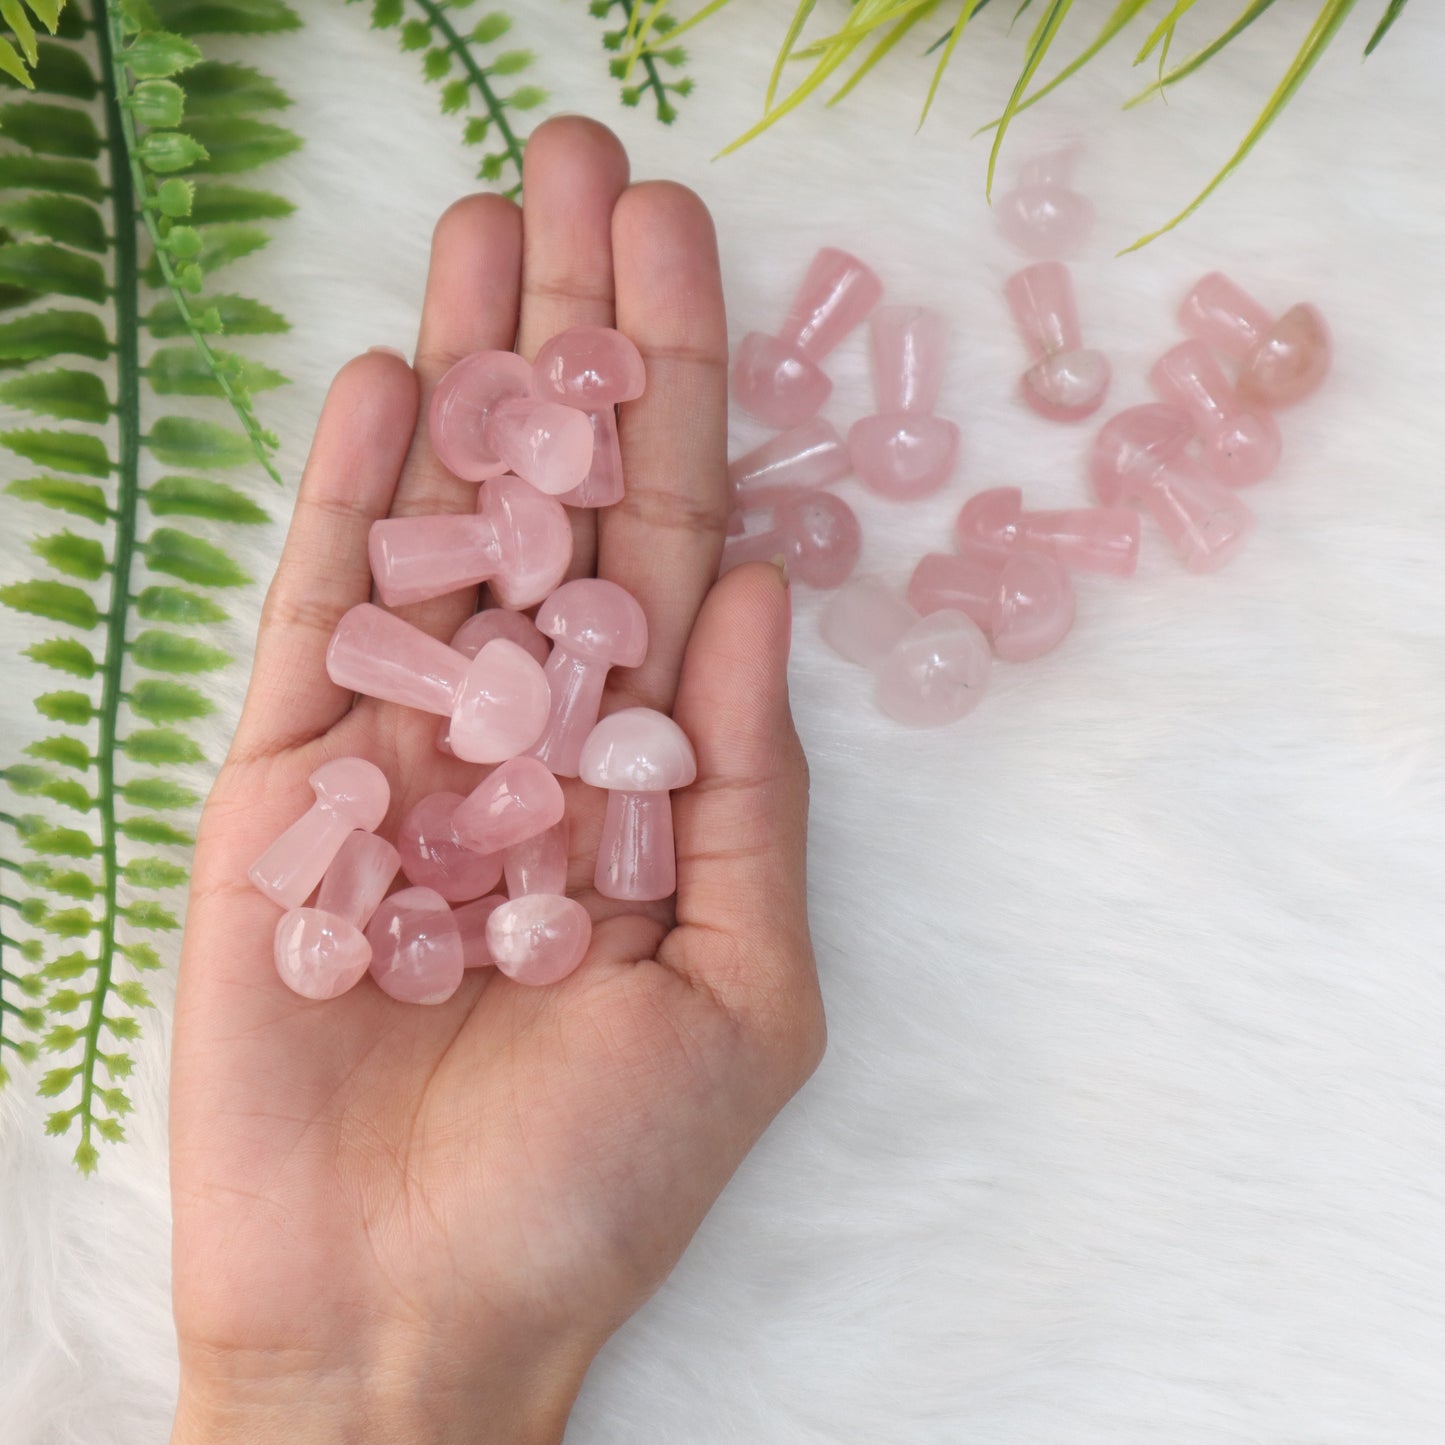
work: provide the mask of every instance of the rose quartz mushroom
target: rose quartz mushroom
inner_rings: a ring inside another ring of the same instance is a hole
[[[570,829],[566,816],[544,832],[516,844],[505,851],[504,860],[507,896],[514,898],[531,893],[566,894],[568,879]]]
[[[919,614],[878,577],[872,574],[862,574],[849,580],[833,593],[821,615],[820,629],[824,642],[842,657],[871,670],[878,666],[918,618]]]
[[[493,966],[494,961],[487,944],[486,926],[492,912],[508,900],[504,894],[496,893],[454,908],[453,918],[457,925],[462,946],[464,970]]]
[[[447,901],[430,888],[414,887],[398,891],[383,901],[365,931],[372,948],[371,974],[382,991],[401,1002],[431,1005],[443,1003],[456,992],[463,975],[463,953],[459,928]]]
[[[549,596],[537,613],[536,624],[540,631],[554,640],[545,670],[550,692],[550,710],[546,725],[530,752],[560,777],[576,777],[582,745],[597,720],[608,673],[612,667],[636,668],[645,659],[648,637],[646,617],[637,601],[618,584],[601,578],[584,578],[565,583]]]
[[[1112,377],[1109,363],[1100,351],[1084,349],[1070,272],[1060,261],[1046,261],[1032,265],[1010,277],[1004,285],[1005,296],[1020,333],[1034,360],[1021,379],[1021,393],[1026,404],[1049,420],[1076,421],[1088,416],[1101,405]]]
[[[1071,188],[1072,173],[1083,148],[1076,142],[1054,148],[1032,158],[1021,170],[1016,188],[994,202],[994,215],[1005,238],[1016,248],[1037,259],[1062,259],[1076,253],[1087,239],[1093,225],[1094,209],[1088,199]]]
[[[581,751],[580,776],[588,785],[608,790],[608,801],[597,852],[594,886],[606,898],[649,902],[668,897],[676,889],[676,866],[670,791],[690,785],[697,775],[694,749],[681,728],[666,715],[644,707],[620,710],[599,721]]]
[[[564,506],[514,475],[493,478],[479,490],[475,515],[434,515],[385,518],[372,524],[368,542],[369,560],[379,594],[388,606],[401,606],[488,582],[499,602],[513,610],[537,604],[563,579],[572,556],[572,532]]]
[[[733,397],[744,410],[778,430],[794,427],[816,414],[831,392],[832,384],[819,365],[850,331],[863,321],[883,294],[880,280],[862,261],[840,249],[824,248],[816,254],[777,337],[749,332],[737,348],[732,371]]]
[[[839,586],[852,573],[861,552],[862,534],[856,515],[846,503],[829,492],[821,491],[802,494],[776,506],[771,529],[728,543],[723,552],[721,572],[751,561],[771,561],[781,556],[793,574],[811,586],[823,589]]]
[[[1277,424],[1267,410],[1249,410],[1241,405],[1221,368],[1203,342],[1191,339],[1172,348],[1151,369],[1150,380],[1164,403],[1176,405],[1189,416],[1202,443],[1205,468],[1218,480],[1232,487],[1251,485],[1268,476],[1276,467],[1282,451],[1282,439]]]
[[[766,441],[729,464],[729,476],[735,507],[739,513],[770,506],[800,493],[826,487],[848,475],[853,468],[848,449],[832,423],[818,416]]]
[[[1025,549],[1001,554],[976,551],[965,555],[927,554],[917,564],[908,587],[908,602],[924,616],[945,608],[961,610],[985,631],[997,656],[1008,661],[1028,661],[1043,655],[1059,644],[1074,623],[1075,599],[1068,575],[1056,560],[1044,553]]]
[[[460,804],[453,815],[453,827],[458,841],[483,854],[497,854],[555,825],[564,815],[565,801],[560,784],[547,767],[535,758],[520,756],[503,763],[485,778]]]
[[[450,718],[449,745],[458,757],[471,762],[499,762],[523,752],[536,741],[546,720],[550,699],[543,670],[524,649],[500,637],[489,642],[470,661],[443,643],[375,605],[366,603],[351,608],[341,619],[329,645],[326,662],[328,674],[336,685],[377,698]]]
[[[961,611],[944,607],[916,620],[897,641],[877,667],[875,697],[881,710],[897,721],[913,727],[938,727],[957,721],[975,709],[987,688],[992,662],[989,643],[978,624]]]
[[[1024,511],[1020,488],[999,486],[976,494],[965,503],[956,520],[955,534],[960,551],[977,550],[1005,552],[1024,545],[1048,552],[1068,568],[1127,576],[1133,573],[1137,563],[1140,523],[1139,514],[1128,506],[1035,511]]]
[[[497,638],[502,638],[522,648],[540,665],[545,664],[550,648],[550,642],[536,627],[532,619],[524,614],[501,607],[488,607],[465,620],[453,635],[450,646],[466,658],[474,658],[485,644]],[[450,720],[443,720],[438,729],[437,744],[438,751],[451,755],[452,751],[449,741]]]
[[[488,950],[498,970],[520,984],[541,986],[557,982],[571,974],[585,958],[591,940],[592,926],[590,917],[581,904],[564,896],[544,893],[530,893],[500,904],[491,914],[486,925]]]
[[[397,842],[403,871],[411,884],[432,889],[451,904],[475,900],[492,890],[502,876],[503,860],[499,854],[481,854],[459,841],[452,822],[463,795],[442,790],[422,798],[406,814],[398,827]]]
[[[316,799],[309,811],[287,828],[251,867],[247,876],[257,889],[284,909],[298,908],[310,896],[354,829],[373,833],[384,818],[390,802],[390,787],[383,772],[363,758],[343,757],[322,764],[307,779]]]

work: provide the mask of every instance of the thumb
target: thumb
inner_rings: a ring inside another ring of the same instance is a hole
[[[792,610],[785,576],[778,566],[759,562],[731,570],[713,588],[700,611],[685,653],[674,714],[694,744],[698,761],[697,781],[673,798],[678,863],[677,930],[668,941],[680,955],[671,963],[703,981],[724,1001],[746,1011],[749,1003],[816,996],[816,979],[806,913],[807,764],[791,716],[786,681]]]

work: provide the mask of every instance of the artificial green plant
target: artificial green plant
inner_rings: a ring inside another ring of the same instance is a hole
[[[38,1092],[56,1102],[46,1127],[57,1135],[78,1129],[75,1162],[86,1173],[97,1165],[97,1140],[120,1140],[130,1102],[120,1083],[132,1068],[126,1049],[150,1000],[142,974],[163,964],[157,941],[179,926],[167,896],[187,879],[188,815],[198,798],[166,771],[202,758],[186,726],[213,709],[200,680],[229,659],[206,633],[227,615],[215,594],[250,581],[218,542],[218,526],[263,522],[266,514],[244,491],[216,474],[269,463],[275,439],[256,422],[250,395],[284,380],[278,373],[221,346],[217,338],[285,330],[284,318],[255,300],[211,288],[209,276],[268,242],[267,224],[292,210],[284,198],[231,181],[298,146],[295,134],[261,117],[290,103],[273,81],[251,67],[204,60],[199,36],[294,30],[299,17],[280,0],[76,0],[51,15],[55,39],[37,42],[26,77],[6,67],[12,98],[0,104],[0,303],[23,312],[0,322],[0,402],[36,414],[43,423],[0,432],[0,444],[36,471],[7,485],[16,500],[66,515],[71,525],[33,540],[40,575],[0,587],[0,602],[57,626],[27,654],[68,680],[34,700],[51,729],[3,772],[20,805],[0,815],[20,846],[4,856],[0,911],[0,1058],[54,1056]],[[0,0],[0,17],[14,24],[13,0]]]

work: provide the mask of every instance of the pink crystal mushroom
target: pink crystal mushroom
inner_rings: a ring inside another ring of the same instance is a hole
[[[848,475],[853,468],[848,449],[832,423],[818,416],[771,438],[729,464],[729,476],[734,503],[739,513],[759,509],[793,498],[800,493],[826,487]]]
[[[519,984],[541,986],[557,982],[571,974],[585,958],[593,931],[590,917],[581,904],[564,896],[544,893],[530,893],[503,903],[491,913],[486,926],[487,948],[498,970]]]
[[[565,894],[568,880],[570,829],[565,817],[550,828],[509,848],[504,856],[507,896],[514,898],[530,893]]]
[[[826,644],[845,659],[872,670],[878,666],[918,618],[918,614],[875,574],[861,574],[850,579],[831,596],[820,617],[820,632]]]
[[[1220,272],[1205,275],[1187,295],[1180,309],[1180,321],[1188,333],[1237,362],[1241,368],[1237,384],[1238,399],[1247,406],[1275,409],[1295,404],[1313,393],[1324,380],[1331,366],[1332,344],[1328,327],[1317,307],[1303,303],[1290,308],[1276,322],[1255,300]]]
[[[554,641],[545,669],[551,701],[547,723],[530,752],[559,777],[576,777],[583,742],[597,721],[608,674],[612,667],[639,667],[647,653],[648,633],[646,618],[635,598],[618,584],[601,578],[582,578],[564,584],[549,596],[537,613],[537,627]]]
[[[318,1001],[337,997],[355,985],[367,971],[373,951],[363,932],[398,871],[400,859],[395,847],[373,833],[357,830],[348,836],[321,882],[315,906],[291,909],[279,919],[273,939],[273,958],[282,981],[296,994]]]
[[[543,344],[533,364],[533,390],[538,397],[582,411],[588,417],[594,440],[590,469],[580,485],[562,495],[565,502],[578,507],[603,507],[622,500],[624,486],[615,405],[641,397],[645,386],[645,371],[641,354],[631,340],[615,329],[596,326],[575,326]]]
[[[464,964],[460,930],[449,904],[437,892],[423,886],[403,889],[384,900],[365,931],[373,952],[369,971],[382,991],[400,1002],[431,1005],[443,1003],[455,993],[462,980]]]
[[[820,368],[821,362],[868,314],[882,296],[882,286],[876,275],[859,259],[838,249],[824,248],[816,254],[777,337],[755,332],[745,336],[737,349],[732,370],[733,397],[743,409],[774,429],[793,428],[817,413],[831,392],[832,383]]]
[[[977,550],[1005,552],[1024,545],[1047,552],[1069,568],[1129,576],[1134,572],[1138,555],[1140,524],[1139,513],[1125,506],[1031,511],[1023,510],[1021,489],[1001,486],[978,493],[965,502],[954,525],[959,551]]]
[[[324,763],[307,779],[316,797],[309,811],[285,830],[250,868],[248,876],[253,885],[269,899],[286,909],[298,908],[312,893],[354,829],[373,833],[385,817],[390,801],[390,787],[380,768],[360,757],[343,757]]]
[[[995,218],[1006,239],[1019,250],[1038,259],[1061,259],[1077,253],[1089,236],[1095,213],[1088,199],[1071,189],[1072,172],[1082,148],[1074,143],[1035,156],[1021,171],[1017,186],[994,203]]]
[[[855,471],[870,490],[894,500],[912,500],[935,492],[951,475],[959,455],[959,429],[953,422],[931,415],[942,383],[948,325],[939,313],[919,307],[890,306],[877,308],[869,318],[875,391],[879,413],[857,421],[848,432],[848,449]]]
[[[452,909],[453,919],[458,927],[463,956],[464,970],[493,966],[494,961],[486,940],[486,926],[492,912],[508,900],[499,892]]]
[[[406,814],[398,828],[397,843],[403,871],[411,884],[432,889],[451,904],[476,900],[493,889],[502,876],[503,860],[499,854],[481,854],[459,842],[452,823],[463,795],[443,790],[420,799]]]
[[[482,350],[455,364],[439,381],[430,408],[430,430],[433,447],[442,463],[464,480],[481,481],[510,470],[542,491],[554,495],[572,490],[586,478],[592,460],[593,436],[591,421],[573,408],[532,396],[532,368],[512,352]]]
[[[1177,406],[1189,416],[1203,444],[1203,459],[1207,470],[1220,482],[1237,487],[1257,483],[1273,471],[1282,453],[1282,440],[1278,426],[1268,411],[1246,409],[1240,403],[1220,366],[1203,342],[1191,339],[1172,348],[1152,368],[1149,378],[1163,402]]]
[[[488,482],[479,490],[475,515],[424,515],[381,519],[371,525],[368,542],[369,560],[378,591],[387,606],[404,606],[488,581],[499,603],[516,610],[539,603],[562,579],[572,558],[572,530],[564,507],[514,475],[503,475]]]
[[[450,718],[449,741],[454,754],[465,761],[487,763],[514,757],[532,745],[540,735],[551,704],[544,671],[526,651],[501,637],[486,644],[471,661],[421,630],[367,602],[354,607],[342,616],[329,646],[326,659],[327,673],[337,685],[366,695]]]
[[[963,612],[988,634],[995,656],[1010,661],[1029,661],[1045,654],[1060,643],[1075,621],[1075,597],[1068,575],[1057,561],[1043,552],[1022,549],[1004,553],[974,552],[958,555],[926,554],[917,565],[908,585],[908,601],[921,614],[928,615],[945,608]]]
[[[651,901],[666,898],[676,890],[676,866],[670,791],[690,785],[696,777],[696,759],[691,743],[675,721],[649,708],[629,708],[613,713],[598,723],[584,745],[580,765],[580,777],[591,786],[608,790],[608,802],[598,846],[594,881],[598,892],[608,898],[634,901]]]
[[[490,773],[455,810],[452,824],[458,841],[483,854],[498,854],[554,826],[564,815],[565,801],[560,784],[546,766],[534,758],[522,756],[507,761]]]
[[[1070,274],[1066,266],[1056,261],[1045,261],[1028,267],[1007,279],[1003,290],[1017,327],[1035,361],[1021,377],[1021,394],[1028,405],[1046,419],[1073,422],[1087,417],[1101,405],[1112,377],[1109,363],[1101,352],[1084,349]]]
[[[1221,568],[1236,554],[1253,529],[1255,518],[1234,492],[1209,476],[1184,453],[1194,429],[1186,413],[1164,404],[1147,404],[1120,412],[1102,427],[1091,453],[1089,471],[1095,494],[1106,507],[1135,502],[1149,512],[1186,568],[1200,573]]]
[[[729,543],[724,550],[721,567],[723,573],[748,561],[770,561],[781,556],[793,574],[811,586],[823,589],[839,586],[852,572],[861,553],[862,533],[856,516],[847,504],[831,493],[822,491],[802,494],[775,507],[770,529]]]
[[[545,664],[550,648],[548,640],[537,628],[531,618],[522,613],[499,607],[489,607],[466,619],[453,635],[450,646],[464,657],[473,659],[485,644],[497,638],[502,638],[519,646],[541,665]],[[451,755],[449,739],[450,721],[445,719],[438,728],[437,747],[441,752]]]

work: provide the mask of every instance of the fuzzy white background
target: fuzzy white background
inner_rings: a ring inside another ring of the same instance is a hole
[[[812,912],[832,1031],[824,1067],[745,1163],[670,1282],[595,1363],[567,1439],[589,1445],[1440,1445],[1445,1427],[1445,419],[1442,404],[1445,13],[1424,0],[1366,65],[1359,54],[1380,2],[1364,6],[1257,155],[1183,230],[1124,260],[1112,253],[1184,203],[1236,144],[1316,6],[1282,5],[1162,107],[1119,113],[1142,79],[1119,44],[1017,130],[1014,155],[1070,129],[1094,136],[1079,184],[1097,201],[1101,225],[1075,273],[1087,335],[1116,362],[1115,407],[1146,399],[1147,364],[1174,339],[1173,305],[1198,273],[1221,266],[1276,308],[1310,297],[1334,323],[1339,363],[1325,393],[1284,417],[1285,463],[1254,495],[1259,535],[1224,574],[1187,576],[1152,534],[1136,580],[1081,579],[1078,627],[1047,660],[997,669],[990,697],[963,726],[905,734],[872,712],[867,681],[817,642],[818,597],[796,588],[795,708],[813,765]],[[771,327],[815,247],[841,243],[873,261],[893,299],[936,303],[956,328],[942,410],[965,428],[967,463],[947,494],[911,508],[885,505],[844,484],[866,525],[865,566],[902,581],[919,553],[940,547],[967,490],[1019,482],[1039,505],[1079,501],[1087,429],[1047,426],[1011,399],[1021,359],[998,293],[1013,266],[981,199],[985,142],[966,139],[1006,96],[1019,52],[1000,5],[981,16],[925,129],[913,132],[927,62],[900,52],[833,114],[809,109],[733,158],[708,158],[753,118],[788,6],[740,0],[693,47],[696,88],[671,130],[619,105],[582,0],[518,0],[519,30],[557,107],[598,114],[624,136],[638,176],[676,176],[702,191],[719,221],[733,335]],[[164,1439],[172,1395],[164,1106],[170,982],[138,1053],[130,1137],[83,1183],[23,1075],[0,1105],[0,1445],[144,1445]],[[269,175],[300,207],[233,283],[280,306],[296,330],[259,351],[296,381],[263,401],[294,483],[328,375],[373,342],[410,348],[433,217],[468,185],[474,161],[391,36],[369,32],[364,9],[317,2],[302,36],[232,50],[280,77],[308,146]],[[15,654],[35,633],[4,613],[3,757],[34,733],[27,698],[56,681]],[[206,751],[219,758],[243,687],[260,588],[241,599]],[[830,416],[842,425],[870,409],[862,336],[836,354]],[[274,565],[288,499],[257,477],[277,526],[225,539],[260,578]],[[14,577],[45,517],[9,504],[0,563]],[[1063,40],[1067,51],[1110,7],[1083,3]],[[1181,46],[1238,8],[1205,0]],[[761,435],[739,418],[736,448]]]

